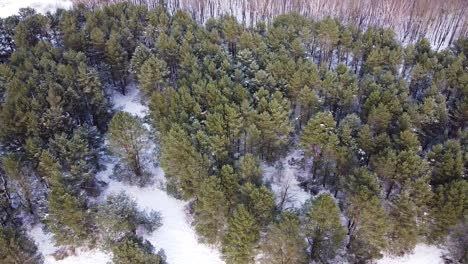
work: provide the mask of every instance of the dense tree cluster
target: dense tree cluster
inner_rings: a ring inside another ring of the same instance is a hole
[[[425,38],[405,48],[397,42],[391,30],[371,26],[365,31],[351,25],[346,26],[331,18],[315,21],[296,14],[280,15],[270,25],[260,22],[253,28],[246,28],[232,17],[211,18],[201,26],[187,13],[178,10],[171,16],[163,7],[151,8],[123,3],[92,10],[82,6],[48,15],[35,14],[32,10],[23,10],[20,15],[2,20],[11,30],[0,37],[12,47],[7,62],[0,66],[0,137],[2,150],[1,171],[1,232],[15,241],[23,238],[20,233],[9,231],[22,210],[45,222],[59,244],[72,246],[106,244],[98,234],[106,234],[104,241],[111,242],[115,263],[158,263],[160,259],[149,245],[136,235],[136,225],[144,225],[150,230],[157,226],[158,215],[139,212],[129,197],[117,194],[98,206],[89,198],[99,193],[99,185],[94,176],[99,167],[98,152],[102,136],[108,129],[111,148],[120,158],[130,178],[137,179],[145,174],[144,152],[150,141],[141,120],[127,113],[116,113],[111,121],[107,86],[125,94],[127,82],[135,82],[148,102],[155,139],[161,146],[160,161],[167,178],[167,191],[190,202],[194,228],[205,242],[219,246],[227,263],[253,263],[258,255],[262,263],[306,263],[310,260],[327,263],[340,256],[358,264],[380,257],[383,252],[400,255],[410,252],[418,242],[442,244],[449,234],[449,244],[463,243],[461,226],[466,219],[468,204],[467,160],[468,80],[468,41],[460,38],[450,49],[434,52]],[[301,184],[306,191],[321,190],[301,208],[285,209],[276,203],[275,194],[263,180],[262,163],[274,164],[296,147],[304,153],[300,163],[305,172]],[[13,246],[12,250],[32,254],[33,249]],[[456,250],[457,261],[467,257]]]

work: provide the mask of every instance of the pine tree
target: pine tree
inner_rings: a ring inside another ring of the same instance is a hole
[[[37,170],[39,175],[40,175],[45,182],[46,186],[49,187],[49,183],[51,178],[53,177],[54,173],[60,170],[60,166],[54,157],[47,150],[43,150],[40,156]]]
[[[101,57],[104,53],[106,45],[106,40],[104,32],[98,27],[94,27],[90,33],[90,41],[92,46],[96,53],[97,54]]]
[[[431,151],[427,155],[427,159],[431,168],[432,173],[431,184],[435,186],[451,182],[457,180],[461,179],[464,171],[463,164],[462,150],[459,142],[455,140],[448,140],[444,145],[440,144],[433,146]]]
[[[95,126],[103,131],[107,128],[105,124],[107,123],[110,117],[108,111],[109,107],[108,102],[105,96],[103,87],[98,75],[98,72],[91,68],[87,67],[84,63],[80,63],[78,70],[78,85],[80,86],[83,97],[82,98],[82,105],[80,113],[84,118],[84,123],[86,123],[90,126]]]
[[[63,40],[66,48],[73,49],[81,51],[83,49],[85,40],[84,33],[79,27],[79,23],[78,18],[74,13],[70,11],[71,12],[65,12],[61,18],[60,25],[61,32],[63,33]]]
[[[96,169],[97,159],[97,154],[93,148],[97,146],[96,137],[92,128],[79,127],[75,130],[72,137],[69,136],[63,133],[55,136],[49,143],[49,148],[48,150],[61,166],[61,170],[65,171],[70,173],[66,180],[66,185],[73,194],[78,195],[83,189],[87,192],[94,191],[95,189],[94,173]]]
[[[449,230],[462,220],[463,222],[466,215],[468,206],[468,183],[463,180],[459,180],[437,187],[433,205],[434,222],[431,230],[430,239],[436,242],[446,236]]]
[[[147,132],[138,118],[126,112],[117,112],[109,123],[109,135],[111,147],[114,152],[118,154],[135,176],[142,177],[145,172],[145,151],[148,146],[148,137]]]
[[[387,245],[384,237],[388,231],[387,216],[386,212],[382,207],[380,199],[375,193],[374,187],[362,185],[355,190],[353,195],[349,197],[349,202],[350,204],[347,210],[348,216],[349,217],[348,230],[350,237],[347,247],[353,255],[351,256],[355,261],[359,262],[381,257],[381,251],[385,249]]]
[[[140,70],[139,79],[141,83],[141,89],[147,96],[156,91],[159,91],[163,89],[163,84],[165,83],[165,79],[168,73],[166,63],[162,60],[159,59],[153,55],[150,55],[148,59],[142,64]]]
[[[194,205],[194,223],[197,233],[201,235],[208,243],[213,244],[222,241],[222,239],[227,221],[227,215],[228,211],[226,198],[222,188],[220,180],[213,176],[211,176],[204,180],[197,193],[197,199]]]
[[[105,53],[107,62],[110,66],[112,77],[112,81],[117,85],[119,86],[122,94],[125,95],[126,91],[125,89],[126,81],[126,73],[127,53],[120,43],[119,36],[116,31],[112,31],[108,41],[106,42]],[[119,83],[115,83],[116,79]]]
[[[251,183],[247,183],[242,186],[243,201],[247,209],[254,216],[258,223],[262,226],[266,226],[272,219],[275,207],[275,203],[274,194],[267,188],[265,186],[257,187]]]
[[[133,236],[131,237],[126,237],[121,241],[117,243],[112,247],[112,251],[113,255],[112,262],[116,264],[158,264],[162,263],[161,259],[158,255],[154,254],[154,247],[147,241],[142,242],[142,239]]]
[[[240,159],[239,170],[240,168],[240,176],[244,182],[249,182],[258,185],[260,185],[262,181],[262,172],[259,161],[252,154],[248,153]]]
[[[7,264],[39,264],[43,263],[43,259],[40,253],[37,252],[37,248],[33,241],[27,236],[20,231],[10,227],[0,226],[0,248],[2,249],[0,252],[0,258],[2,259],[2,263]]]
[[[307,239],[311,248],[311,258],[314,260],[326,263],[334,258],[337,252],[343,245],[345,239],[346,233],[341,223],[340,212],[338,206],[330,195],[326,194],[321,194],[318,198],[311,202],[304,208],[305,212],[305,218],[304,223],[306,231],[305,231]]]
[[[5,174],[11,182],[15,182],[19,188],[18,189],[17,193],[21,200],[22,205],[26,208],[29,213],[34,214],[34,210],[35,208],[33,200],[35,197],[33,192],[35,188],[34,184],[33,173],[31,169],[26,163],[22,162],[18,156],[12,153],[2,160],[3,166],[4,171],[5,169]]]
[[[219,173],[219,177],[221,180],[221,184],[223,188],[223,192],[224,192],[230,209],[231,209],[235,206],[238,201],[238,194],[240,187],[240,181],[239,176],[230,165],[224,165],[221,169]]]
[[[60,172],[56,171],[53,175],[50,182],[50,190],[48,198],[49,204],[49,213],[46,219],[47,224],[50,230],[53,234],[55,240],[58,245],[83,246],[90,237],[92,227],[89,214],[86,210],[86,206],[84,202],[70,193],[64,183],[64,179]]]
[[[301,224],[299,219],[295,213],[286,211],[280,215],[280,221],[271,224],[265,237],[260,243],[261,254],[260,263],[269,264],[303,264],[307,263],[307,255],[306,248],[307,246],[302,234]]]
[[[161,165],[164,170],[169,182],[168,188],[173,190],[176,194],[180,194],[181,191],[184,198],[188,199],[194,196],[204,178],[206,178],[208,173],[207,161],[197,150],[194,146],[190,137],[179,125],[173,125],[173,126],[167,135],[163,136],[161,159]]]
[[[304,147],[306,154],[312,157],[314,162],[313,169],[313,176],[315,179],[318,166],[326,160],[334,157],[334,152],[336,152],[338,142],[338,138],[335,132],[336,124],[331,114],[321,112],[308,122],[307,126],[303,130],[301,136],[301,145]]]
[[[231,218],[229,219],[228,228],[222,250],[227,264],[244,263],[254,263],[254,256],[255,258],[254,249],[259,239],[259,228],[255,219],[242,204],[237,206]]]
[[[140,81],[140,76],[142,65],[147,61],[151,54],[151,51],[145,45],[141,44],[140,43],[135,50],[131,60],[129,70],[132,76],[135,81]]]
[[[391,227],[388,234],[389,238],[389,246],[388,250],[393,254],[398,255],[402,255],[411,251],[418,241],[418,231],[416,219],[416,209],[407,192],[403,192],[394,202],[391,210],[389,214]]]

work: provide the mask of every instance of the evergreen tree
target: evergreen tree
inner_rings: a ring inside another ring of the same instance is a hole
[[[441,238],[447,235],[448,231],[461,221],[464,221],[464,217],[466,216],[468,205],[468,195],[467,197],[468,184],[466,180],[458,180],[437,188],[433,203],[434,213],[434,222],[431,231],[431,235],[430,237],[432,241],[440,241]]]
[[[388,232],[387,215],[385,211],[382,207],[380,199],[373,192],[369,187],[365,185],[357,188],[356,193],[349,197],[349,202],[350,204],[347,210],[349,219],[348,232],[350,235],[350,239],[347,247],[350,251],[353,261],[359,262],[381,257],[381,251],[387,247],[384,235]]]
[[[336,151],[337,150],[338,138],[335,132],[336,124],[331,114],[321,112],[308,122],[307,126],[303,129],[301,137],[301,144],[304,148],[307,155],[312,157],[314,162],[313,169],[313,177],[316,178],[316,173],[320,165],[322,165],[329,159],[333,158]]]
[[[339,208],[331,196],[327,194],[321,194],[316,200],[309,202],[305,208],[305,219],[304,221],[306,237],[311,247],[311,257],[313,260],[326,263],[334,258],[337,252],[343,245],[345,239],[346,233],[341,223]]]
[[[160,257],[154,253],[154,249],[152,245],[147,241],[142,242],[142,239],[134,237],[125,237],[123,240],[113,245],[112,250],[113,256],[112,261],[116,264],[158,264],[162,263]]]
[[[18,187],[17,193],[21,200],[22,205],[26,208],[29,213],[34,214],[35,207],[33,201],[35,197],[34,192],[34,181],[32,175],[33,172],[29,166],[25,163],[20,160],[19,157],[13,154],[9,154],[7,157],[2,160],[3,166],[4,171],[5,169],[5,174],[11,182],[14,182]]]
[[[142,65],[147,61],[151,54],[151,51],[145,45],[141,44],[136,47],[136,48],[131,59],[129,69],[130,73],[135,81],[140,81],[140,77]]]
[[[261,226],[266,226],[271,220],[273,216],[275,205],[274,195],[269,189],[264,186],[258,187],[250,183],[246,183],[246,184],[242,186],[242,191],[244,203],[246,207],[251,213],[255,218]]]
[[[63,176],[58,171],[53,174],[50,183],[51,186],[48,198],[49,204],[49,213],[46,219],[47,224],[50,230],[53,234],[55,240],[58,245],[83,246],[90,238],[92,227],[89,212],[87,211],[85,202],[74,196],[70,193],[65,185]]]
[[[260,185],[262,181],[262,171],[259,162],[252,154],[248,153],[246,155],[241,158],[239,167],[240,171],[240,175],[244,182],[249,182],[255,184]]]
[[[205,158],[201,155],[193,145],[192,141],[188,134],[179,125],[174,125],[167,135],[163,136],[161,159],[161,165],[165,172],[166,176],[169,181],[167,187],[177,194],[181,192],[186,200],[193,196],[194,196],[204,178],[206,178],[208,173],[207,162]]]
[[[194,216],[195,220],[194,222],[195,228],[198,234],[205,238],[207,242],[212,244],[221,241],[225,228],[227,222],[228,204],[220,182],[216,177],[212,176],[204,180],[200,186],[200,189],[197,193],[197,199],[194,205]]]
[[[145,94],[149,95],[153,92],[162,90],[165,78],[167,75],[167,67],[164,61],[157,58],[153,55],[150,55],[148,59],[141,65],[139,72],[139,79],[141,83],[141,89]]]
[[[300,221],[296,214],[292,212],[285,212],[280,215],[280,220],[274,223],[270,226],[264,239],[260,241],[261,255],[260,262],[267,264],[302,264],[307,263],[306,242],[302,236],[301,225]]]
[[[2,259],[2,263],[7,264],[39,264],[43,263],[43,259],[40,253],[37,252],[37,247],[31,239],[21,232],[11,227],[0,226],[0,248],[3,248],[0,252],[0,258]]]
[[[221,184],[223,188],[223,192],[224,192],[230,209],[234,208],[236,204],[238,201],[238,194],[240,187],[240,181],[239,176],[230,165],[224,165],[221,169],[219,173],[219,176],[221,180]]]
[[[134,175],[141,178],[145,172],[144,166],[146,153],[145,152],[148,146],[148,139],[147,132],[138,118],[126,112],[117,112],[109,123],[109,137],[112,150],[123,160]]]
[[[105,50],[106,60],[110,68],[113,84],[119,86],[122,94],[125,95],[126,91],[125,87],[126,85],[126,73],[127,53],[120,43],[120,36],[116,31],[112,31],[110,36],[106,44]]]
[[[254,256],[255,258],[254,249],[259,239],[259,228],[254,216],[250,214],[243,204],[237,206],[232,216],[228,222],[228,228],[222,250],[227,264],[242,263],[254,263]]]
[[[448,140],[444,145],[440,144],[433,146],[431,151],[427,155],[427,159],[431,168],[432,174],[431,183],[436,186],[454,181],[461,179],[463,174],[466,169],[463,167],[463,163],[462,150],[459,142],[455,140]]]
[[[391,210],[389,215],[392,226],[389,230],[389,251],[396,255],[402,255],[411,251],[414,247],[418,241],[418,228],[414,228],[417,226],[416,219],[416,209],[410,198],[408,193],[404,192],[398,197],[394,203],[394,208]]]
[[[110,194],[106,199],[106,201],[98,206],[95,220],[97,227],[104,236],[105,242],[111,244],[122,240],[127,236],[136,235],[137,227],[141,225],[151,232],[160,226],[160,218],[159,214],[153,211],[149,214],[138,210],[136,202],[129,197],[123,192],[116,194]]]

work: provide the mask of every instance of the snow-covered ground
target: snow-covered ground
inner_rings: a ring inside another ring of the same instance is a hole
[[[393,257],[387,256],[377,261],[377,264],[444,264],[442,257],[445,251],[441,249],[434,246],[423,244],[418,244],[415,248],[412,253],[401,257]]]
[[[72,4],[71,0],[0,0],[0,17],[9,17],[7,16],[18,14],[20,8],[30,7],[35,8],[37,12],[44,13],[48,11],[54,12],[58,8],[62,8],[66,9],[71,8]]]
[[[301,160],[301,151],[298,150],[294,150],[283,159],[273,165],[262,164],[262,169],[264,176],[264,181],[271,186],[272,191],[275,193],[277,205],[283,199],[280,197],[285,197],[283,205],[283,209],[290,208],[301,208],[305,201],[311,197],[311,195],[299,186],[298,177],[301,173],[304,174],[305,172],[299,168],[298,162]]]
[[[55,259],[53,255],[59,248],[54,245],[52,234],[48,233],[44,233],[42,229],[42,225],[38,224],[32,228],[29,232],[29,234],[33,239],[38,247],[38,251],[41,252],[44,257],[44,263],[47,264],[104,264],[108,263],[111,259],[110,255],[98,250],[87,250],[77,249],[76,255],[69,256],[59,261]]]

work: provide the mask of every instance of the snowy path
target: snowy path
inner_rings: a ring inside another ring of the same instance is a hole
[[[445,263],[442,258],[442,256],[445,252],[444,250],[431,245],[422,244],[418,244],[412,253],[401,257],[395,257],[385,256],[381,259],[377,261],[377,264],[441,264]]]

